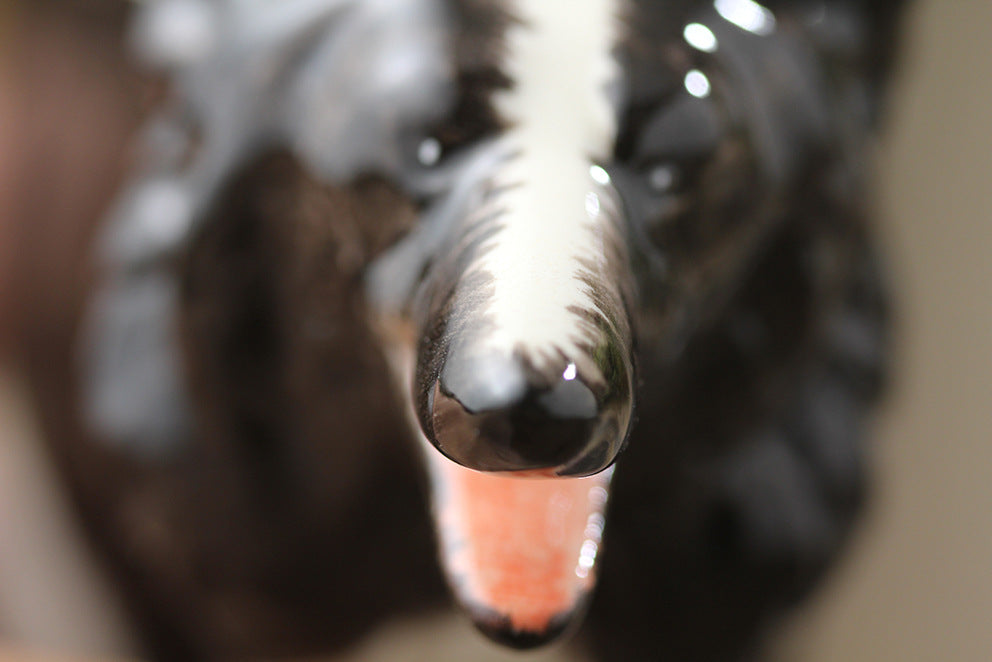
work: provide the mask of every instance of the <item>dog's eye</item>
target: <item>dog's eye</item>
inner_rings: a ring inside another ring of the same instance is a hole
[[[633,161],[650,172],[655,164],[668,162],[683,164],[708,160],[713,155],[725,133],[725,127],[711,100],[696,98],[687,94],[666,104],[642,129],[633,154]]]
[[[688,76],[697,70],[693,69],[684,75],[680,85],[670,90],[653,103],[643,99],[639,106],[629,108],[617,152],[618,167],[626,175],[617,179],[633,222],[643,233],[647,246],[666,248],[677,245],[684,250],[701,250],[724,237],[728,228],[740,220],[755,188],[754,153],[746,132],[739,126],[728,104],[726,82],[717,71],[705,76],[705,91],[700,80]]]
[[[418,167],[428,169],[439,167],[450,157],[455,154],[469,142],[467,138],[449,127],[445,127],[439,130],[426,132],[415,139],[411,147],[412,157]]]
[[[438,164],[444,155],[445,149],[441,141],[437,137],[429,136],[422,139],[417,146],[416,153],[417,162],[422,166],[427,167],[432,167]]]
[[[673,200],[696,189],[728,134],[727,121],[712,90],[704,95],[695,94],[685,84],[667,94],[654,104],[645,104],[628,110],[625,126],[618,149],[617,157],[633,175],[639,189],[638,197],[644,201],[643,213],[646,220],[660,220],[684,207],[686,201]]]
[[[680,183],[682,176],[679,167],[671,162],[659,162],[646,169],[644,177],[648,187],[651,192],[657,195],[663,195],[671,192],[677,189]]]

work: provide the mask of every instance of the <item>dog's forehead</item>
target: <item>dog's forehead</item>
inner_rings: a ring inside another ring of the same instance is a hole
[[[168,71],[176,86],[184,117],[207,142],[203,147],[214,154],[221,170],[258,148],[275,144],[289,147],[317,173],[330,181],[345,181],[368,171],[394,176],[404,164],[412,137],[444,122],[466,93],[481,97],[468,105],[477,108],[488,107],[492,91],[506,83],[500,78],[508,54],[503,36],[520,6],[509,0],[159,0],[141,5],[134,43],[147,61]],[[616,34],[615,52],[623,69],[624,91],[612,95],[618,103],[621,96],[650,94],[664,76],[657,57],[699,3],[685,0],[620,0],[614,3],[621,27]],[[562,22],[571,20],[572,9],[563,4]],[[467,93],[465,71],[475,73]]]

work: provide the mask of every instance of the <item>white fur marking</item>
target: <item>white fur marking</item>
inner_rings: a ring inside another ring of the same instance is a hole
[[[522,23],[509,30],[507,71],[515,83],[513,89],[496,97],[497,108],[512,124],[503,142],[514,157],[499,173],[496,184],[509,187],[498,201],[505,212],[501,219],[503,226],[479,266],[494,275],[494,296],[489,310],[496,327],[486,345],[509,353],[519,345],[538,352],[557,346],[568,353],[575,352],[576,316],[568,308],[596,309],[577,276],[584,260],[596,264],[604,263],[604,224],[613,220],[600,213],[599,194],[610,181],[604,170],[593,164],[611,155],[617,129],[614,109],[609,100],[609,87],[618,75],[613,52],[618,31],[618,0],[544,0],[519,2],[514,6]]]

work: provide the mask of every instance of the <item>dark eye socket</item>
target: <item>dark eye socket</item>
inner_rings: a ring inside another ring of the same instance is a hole
[[[467,127],[458,121],[458,116],[452,116],[448,120],[421,133],[414,140],[411,148],[414,162],[422,168],[432,168],[443,164],[446,159],[463,149],[479,142],[495,130],[479,126]]]
[[[671,89],[653,104],[628,111],[622,141],[618,143],[617,162],[623,173],[623,194],[634,224],[642,230],[648,246],[703,246],[722,236],[726,227],[741,216],[734,211],[748,208],[747,197],[755,188],[754,154],[746,133],[735,119],[719,77],[714,76],[712,89],[707,78],[705,91],[691,85],[687,75],[699,71],[690,70],[677,88]]]
[[[478,71],[461,72],[457,82],[459,94],[447,117],[425,131],[415,147],[416,162],[425,168],[440,165],[447,157],[500,132],[504,127],[491,102],[492,95],[495,90],[508,87],[509,83],[502,74],[495,70],[483,69]]]
[[[633,168],[643,173],[650,189],[660,192],[692,185],[696,175],[715,154],[726,133],[726,126],[712,100],[708,98],[697,98],[686,93],[673,98],[657,110],[641,127],[636,140],[631,146],[629,162]]]
[[[414,146],[414,159],[421,166],[427,168],[438,166],[451,156],[470,145],[475,144],[486,137],[493,130],[482,126],[466,126],[459,120],[458,116],[453,116],[444,122],[421,134]]]

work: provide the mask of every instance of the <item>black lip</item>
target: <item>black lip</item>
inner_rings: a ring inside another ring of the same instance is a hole
[[[571,626],[579,621],[577,616],[583,609],[577,608],[567,613],[558,614],[550,619],[547,626],[541,630],[520,630],[513,627],[508,616],[484,607],[474,606],[468,608],[468,612],[476,628],[488,638],[499,644],[519,650],[530,650],[547,645],[559,640],[572,630]]]

